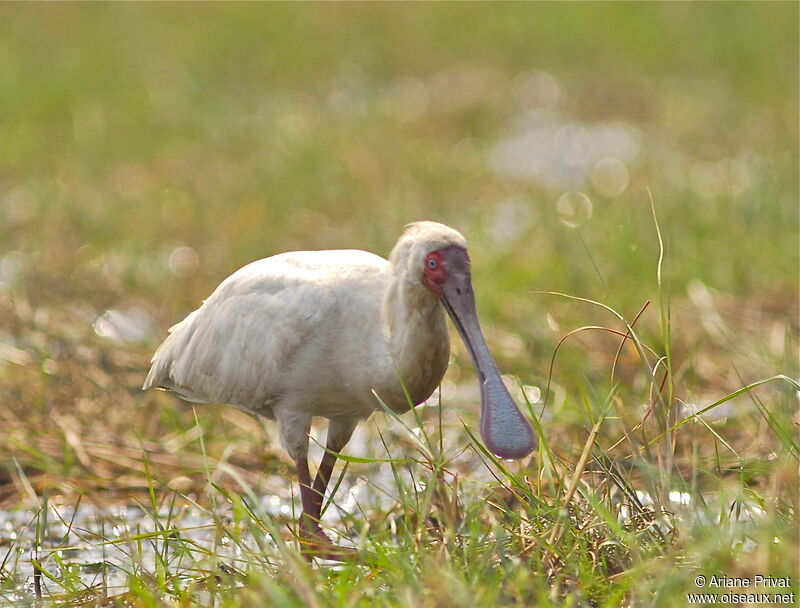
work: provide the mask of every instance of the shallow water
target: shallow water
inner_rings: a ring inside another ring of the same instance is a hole
[[[110,596],[127,591],[129,574],[156,573],[162,560],[167,563],[169,572],[195,579],[216,569],[242,570],[254,562],[252,556],[269,560],[279,556],[280,550],[265,526],[287,540],[286,528],[301,510],[296,483],[291,485],[277,477],[266,482],[281,489],[258,496],[256,505],[242,492],[243,498],[253,507],[256,517],[234,512],[230,504],[217,495],[216,515],[181,498],[174,507],[160,507],[155,518],[149,509],[136,505],[115,505],[104,509],[87,503],[77,506],[49,504],[47,510],[0,510],[0,563],[7,578],[0,583],[0,601],[28,604],[36,597],[35,560],[48,573],[58,580],[71,579],[71,589],[99,590]],[[362,473],[349,473],[322,518],[332,535],[347,528],[344,519],[377,509],[386,512],[397,498],[397,483],[389,465],[374,464]],[[397,473],[406,487],[423,491],[425,482],[413,477],[408,470],[398,467]],[[40,577],[41,593],[46,597],[64,592],[60,585],[44,575]],[[472,471],[471,477],[482,485],[491,479],[491,474]],[[336,541],[344,545],[356,543],[358,538],[341,537]],[[312,459],[318,458],[321,448],[312,445]],[[353,443],[360,445],[357,434]]]
[[[72,578],[73,589],[85,588],[104,589],[109,596],[128,589],[127,579],[133,567],[154,571],[159,557],[165,557],[172,572],[181,572],[195,567],[195,559],[184,550],[177,538],[217,552],[222,557],[234,557],[233,552],[226,552],[226,543],[220,543],[215,523],[198,509],[184,509],[170,515],[166,510],[159,512],[158,522],[161,526],[170,521],[170,529],[177,528],[180,532],[173,535],[172,542],[164,535],[147,536],[156,531],[157,522],[140,506],[122,505],[103,511],[93,506],[65,507],[49,507],[45,526],[42,515],[29,511],[0,511],[2,530],[0,537],[0,551],[6,570],[15,574],[4,585],[4,598],[21,601],[35,597],[34,559],[38,561],[46,572],[57,578]],[[46,596],[64,591],[44,575],[41,579],[42,594]],[[44,532],[37,547],[37,523]]]
[[[45,571],[60,581],[68,580],[72,592],[83,589],[112,596],[129,590],[129,575],[155,574],[163,570],[159,564],[166,563],[169,574],[196,580],[220,571],[243,571],[262,560],[271,561],[280,556],[280,549],[261,522],[265,522],[285,539],[285,526],[299,510],[299,502],[288,490],[283,496],[271,495],[260,497],[255,507],[257,519],[235,514],[228,503],[220,501],[212,518],[211,512],[183,500],[172,508],[160,507],[155,518],[146,508],[135,505],[119,505],[104,509],[91,505],[69,506],[49,505],[46,515],[29,510],[0,510],[0,561],[6,578],[0,586],[0,601],[30,605],[37,595],[33,561],[39,561]],[[382,466],[366,475],[349,476],[337,493],[335,505],[327,511],[323,519],[333,531],[344,530],[346,517],[377,508],[385,512],[396,498],[397,486],[390,467]],[[677,525],[688,530],[694,525],[712,523],[706,519],[720,509],[710,506],[718,502],[713,495],[702,498],[710,507],[697,509],[695,497],[685,492],[674,491],[669,494],[670,508]],[[466,501],[492,475],[474,470],[475,477],[459,482],[461,500]],[[42,597],[52,596],[67,591],[45,575],[40,578]],[[757,525],[758,512],[746,507],[736,519],[746,528]],[[407,471],[398,469],[403,482],[423,488],[424,482],[412,479]],[[652,497],[637,490],[637,499],[642,506],[653,505]],[[622,519],[636,517],[630,508],[622,506],[619,512]],[[338,538],[341,544],[358,543],[358,538]],[[755,550],[751,540],[745,550]],[[664,536],[668,531],[657,524]],[[40,542],[37,547],[37,524]]]

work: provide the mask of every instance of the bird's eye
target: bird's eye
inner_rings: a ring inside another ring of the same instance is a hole
[[[427,264],[430,269],[436,269],[438,265],[438,263],[436,259],[432,257],[427,259]]]

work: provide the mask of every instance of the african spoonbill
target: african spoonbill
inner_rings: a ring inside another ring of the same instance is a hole
[[[462,234],[438,222],[418,222],[408,225],[387,260],[360,250],[307,251],[284,253],[248,264],[224,280],[202,305],[174,327],[154,355],[143,389],[154,387],[170,390],[193,403],[224,403],[277,421],[281,443],[296,464],[303,508],[299,527],[305,553],[337,560],[345,550],[332,544],[319,525],[323,498],[339,452],[347,444],[357,424],[381,407],[374,394],[398,414],[411,409],[403,385],[414,405],[424,402],[440,383],[448,363],[450,346],[445,310],[449,315],[471,354],[481,385],[481,435],[488,449],[502,458],[520,459],[537,447],[533,429],[508,394],[483,336],[477,316],[466,243]],[[311,418],[328,418],[327,447],[312,485],[307,458]]]

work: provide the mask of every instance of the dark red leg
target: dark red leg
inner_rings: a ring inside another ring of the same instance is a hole
[[[317,513],[321,513],[325,494],[337,459],[335,455],[327,451],[324,454],[319,466],[317,472],[313,485],[313,494],[314,504]]]
[[[327,452],[323,458],[314,483],[312,487],[306,458],[297,459],[297,466],[303,510],[299,524],[299,532],[301,547],[301,551],[309,562],[315,557],[324,559],[342,561],[354,555],[354,549],[335,546],[320,528],[321,509],[325,490],[336,460],[335,456]]]

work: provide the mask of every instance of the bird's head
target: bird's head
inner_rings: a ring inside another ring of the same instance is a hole
[[[536,438],[531,426],[518,409],[505,386],[483,336],[479,323],[471,279],[470,261],[464,237],[456,231],[442,224],[431,222],[417,222],[408,225],[391,254],[390,258],[396,270],[404,273],[407,281],[416,286],[422,286],[439,298],[462,338],[472,358],[481,383],[481,434],[488,448],[494,453],[504,458],[514,459],[526,456],[536,447]]]
[[[458,262],[461,269],[466,261],[466,271],[469,272],[469,260],[466,240],[459,232],[443,224],[427,221],[408,224],[389,257],[396,271],[402,273],[407,281],[417,286],[424,286],[441,297],[440,285],[446,280],[448,270],[455,269],[454,264]]]

